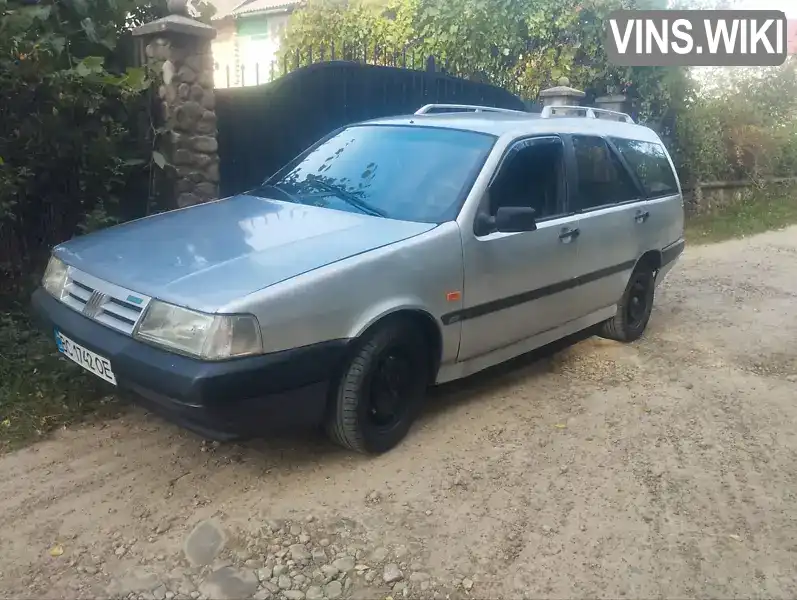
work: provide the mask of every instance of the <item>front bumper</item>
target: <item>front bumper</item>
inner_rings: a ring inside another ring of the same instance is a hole
[[[42,289],[38,289],[32,296],[33,308],[42,327],[52,334],[56,328],[78,343],[110,360],[120,392],[157,414],[205,437],[222,441],[255,437],[289,429],[315,427],[323,422],[329,385],[344,358],[348,340],[335,340],[265,355],[215,362],[200,361],[153,347],[95,322],[61,303]]]

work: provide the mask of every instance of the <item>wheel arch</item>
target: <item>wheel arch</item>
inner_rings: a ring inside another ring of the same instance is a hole
[[[430,383],[435,381],[441,363],[443,352],[443,333],[439,324],[430,312],[420,306],[408,304],[384,309],[375,313],[358,325],[349,338],[354,342],[364,339],[373,331],[389,322],[403,320],[418,328],[422,333],[429,349],[430,369]]]
[[[662,253],[658,250],[650,250],[642,254],[642,255],[637,261],[633,271],[635,271],[641,268],[648,268],[655,273],[657,271],[662,267]]]

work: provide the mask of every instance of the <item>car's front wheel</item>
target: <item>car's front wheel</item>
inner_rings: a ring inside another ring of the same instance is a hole
[[[344,367],[332,393],[326,427],[328,433],[333,442],[360,453],[377,454],[385,452],[396,446],[407,434],[421,407],[429,380],[429,351],[422,332],[410,322],[397,319],[378,326],[359,341]]]

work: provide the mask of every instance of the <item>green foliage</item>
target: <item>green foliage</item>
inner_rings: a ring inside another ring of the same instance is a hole
[[[407,48],[416,68],[421,67],[425,56],[434,55],[453,75],[500,85],[527,99],[536,99],[540,90],[553,84],[562,76],[567,76],[573,85],[583,89],[593,96],[608,93],[626,93],[640,99],[640,110],[644,118],[662,119],[685,88],[684,69],[666,68],[621,68],[609,64],[604,48],[604,22],[609,13],[617,8],[665,8],[666,0],[391,0],[385,2],[311,0],[306,7],[295,14],[286,30],[283,53],[291,59],[298,52],[307,59],[313,47],[316,57],[322,47],[352,48],[354,57],[368,56],[375,46],[403,52]]]
[[[104,404],[102,393],[91,378],[56,356],[53,340],[38,333],[26,312],[28,296],[8,284],[11,277],[34,272],[48,252],[50,246],[79,232],[105,227],[125,216],[120,207],[142,188],[132,184],[145,167],[149,144],[142,133],[148,130],[145,90],[150,86],[143,68],[124,68],[133,58],[130,26],[155,17],[166,8],[125,0],[67,0],[36,3],[0,0],[0,223],[0,277],[6,284],[0,292],[0,451],[72,421]]]
[[[166,0],[0,0],[0,191],[0,235],[7,243],[0,250],[0,269],[19,271],[40,263],[50,246],[74,235],[147,213],[149,208],[152,159],[152,126],[149,108],[149,81],[144,67],[130,67],[136,57],[131,28],[166,15]],[[209,3],[200,3],[203,20],[210,19]]]
[[[119,41],[128,35],[129,16],[136,11],[136,3],[130,0],[66,0],[59,2],[32,4],[23,2],[0,0],[0,129],[0,227],[3,233],[30,252],[44,233],[36,222],[48,217],[47,227],[54,238],[70,237],[88,214],[116,208],[136,168],[130,160],[140,157],[144,146],[135,135],[135,112],[142,107],[143,92],[149,85],[143,68],[120,69]]]
[[[412,34],[413,13],[411,8],[415,0],[390,0],[386,3],[376,2],[362,2],[348,3],[337,0],[311,0],[306,8],[297,12],[291,20],[280,53],[292,61],[298,54],[300,64],[304,64],[314,51],[317,59],[322,49],[329,56],[334,45],[336,58],[363,59],[368,58],[370,63],[377,49],[406,47]]]
[[[782,67],[750,69],[718,69],[704,75],[707,82],[703,93],[690,98],[678,113],[675,133],[677,141],[675,152],[682,178],[689,182],[715,180],[761,179],[766,177],[797,176],[797,60],[793,56]]]
[[[37,330],[26,311],[29,296],[20,289],[12,291],[6,288],[0,292],[0,453],[13,449],[25,443],[39,439],[60,427],[98,413],[111,414],[118,410],[118,405],[109,394],[110,386],[59,355],[53,339]]]
[[[131,68],[135,55],[131,28],[166,15],[166,0],[0,0],[0,251],[0,328],[0,452],[112,404],[106,396],[108,390],[98,380],[57,355],[53,339],[38,332],[27,313],[30,287],[52,244],[144,213],[149,209],[150,179],[147,172],[158,159],[152,152],[153,127],[149,109],[149,82],[144,68]],[[205,22],[212,13],[204,2],[199,7]]]
[[[742,200],[708,214],[691,217],[687,223],[686,234],[688,243],[712,243],[732,238],[748,236],[797,224],[797,185],[772,184],[761,189],[751,188]]]

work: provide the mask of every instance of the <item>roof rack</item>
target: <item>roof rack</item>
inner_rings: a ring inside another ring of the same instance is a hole
[[[604,109],[580,106],[544,106],[540,115],[541,118],[548,118],[558,116],[566,117],[581,116],[594,119],[607,118],[627,123],[635,123],[629,115],[625,113]],[[583,113],[583,115],[573,115],[574,110]],[[565,114],[556,115],[560,110]],[[605,115],[604,117],[599,115]]]
[[[465,112],[487,112],[504,113],[528,115],[532,114],[523,111],[483,106],[455,104],[427,104],[415,112],[415,115],[421,115],[428,114],[438,109],[445,109],[452,110],[452,112],[460,111]]]

